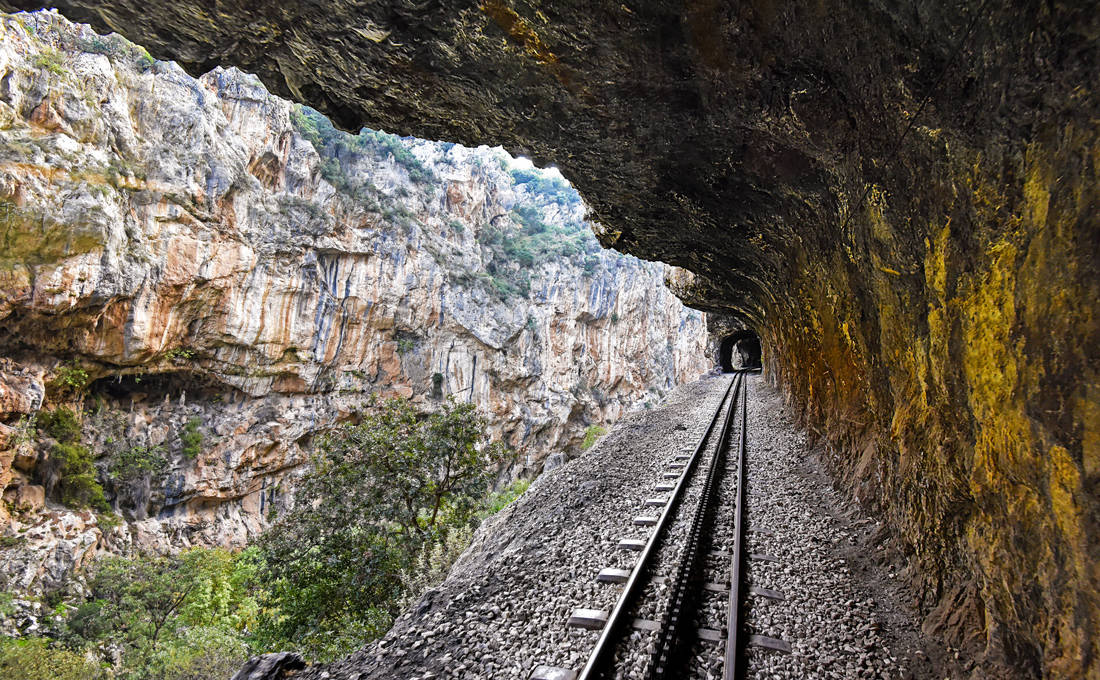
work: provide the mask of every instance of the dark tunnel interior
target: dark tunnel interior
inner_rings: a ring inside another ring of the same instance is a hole
[[[762,350],[759,338],[755,331],[749,330],[742,330],[729,335],[723,338],[719,347],[719,359],[723,372],[730,372],[739,368],[759,368],[761,364]]]

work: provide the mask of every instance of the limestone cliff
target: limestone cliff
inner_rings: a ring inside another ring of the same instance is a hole
[[[406,395],[427,409],[447,397],[473,401],[490,416],[492,434],[523,455],[502,475],[538,474],[548,455],[575,452],[588,425],[607,423],[703,372],[705,315],[685,308],[663,285],[665,267],[601,249],[590,232],[581,200],[555,173],[530,170],[499,151],[412,140],[369,131],[354,137],[333,131],[322,118],[269,94],[253,76],[218,68],[196,80],[173,63],[159,62],[116,36],[102,37],[50,13],[0,19],[0,401],[7,444],[0,465],[17,546],[5,553],[9,586],[25,590],[54,585],[103,543],[95,515],[42,507],[51,447],[40,427],[37,440],[18,419],[64,403],[82,414],[83,441],[95,452],[108,497],[129,522],[107,531],[114,550],[136,543],[168,550],[192,544],[240,545],[291,497],[294,476],[319,433],[369,407],[370,395]],[[155,474],[134,478],[115,475],[111,456],[136,449],[159,452],[166,462]]]
[[[1004,677],[995,664],[1005,660],[1027,676],[1078,677],[1100,673],[1100,437],[1100,369],[1098,180],[1100,16],[1092,2],[863,1],[700,3],[602,1],[534,3],[525,0],[254,3],[195,0],[153,4],[136,0],[9,1],[8,6],[57,5],[72,16],[124,34],[197,72],[232,63],[256,74],[273,90],[322,109],[349,128],[367,122],[403,133],[473,143],[491,142],[559,164],[600,216],[603,243],[694,271],[693,301],[743,317],[763,338],[768,369],[837,452],[830,465],[846,487],[886,520],[909,562],[929,627],[990,660],[987,676]]]

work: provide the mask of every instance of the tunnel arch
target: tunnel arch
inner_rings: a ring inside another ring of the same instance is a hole
[[[730,372],[738,368],[757,368],[761,367],[762,348],[758,334],[754,330],[746,329],[729,334],[723,337],[719,345],[719,361],[723,372]]]

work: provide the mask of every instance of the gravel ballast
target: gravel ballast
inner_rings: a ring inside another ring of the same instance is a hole
[[[630,568],[638,554],[615,547],[620,537],[646,538],[651,528],[633,526],[632,519],[643,512],[644,499],[669,495],[655,490],[674,455],[690,453],[721,399],[731,377],[711,374],[672,393],[656,408],[627,415],[589,452],[536,480],[526,494],[486,522],[444,583],[428,592],[401,617],[385,638],[333,664],[308,669],[297,677],[305,679],[526,679],[537,665],[580,669],[599,633],[565,626],[575,608],[611,610],[622,586],[597,583],[595,576],[604,566]],[[787,420],[779,395],[756,375],[749,378],[749,427],[748,502],[749,526],[771,529],[775,536],[750,535],[751,549],[781,557],[780,564],[751,563],[751,584],[786,591],[786,601],[755,605],[747,615],[751,630],[791,642],[792,655],[751,652],[749,678],[944,678],[921,648],[924,642],[911,618],[894,604],[876,601],[876,594],[893,599],[897,595],[863,587],[844,560],[855,534],[846,525],[866,520],[838,516],[839,501],[820,472],[801,470],[810,463],[805,436]],[[647,665],[632,652],[647,647],[653,634],[637,633],[629,657],[616,664],[632,679]],[[708,645],[690,677],[720,677],[721,665]]]

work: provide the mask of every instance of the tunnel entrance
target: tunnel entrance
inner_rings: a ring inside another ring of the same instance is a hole
[[[741,368],[760,368],[762,352],[759,338],[753,330],[742,330],[722,338],[719,348],[719,359],[723,372],[729,372]]]

